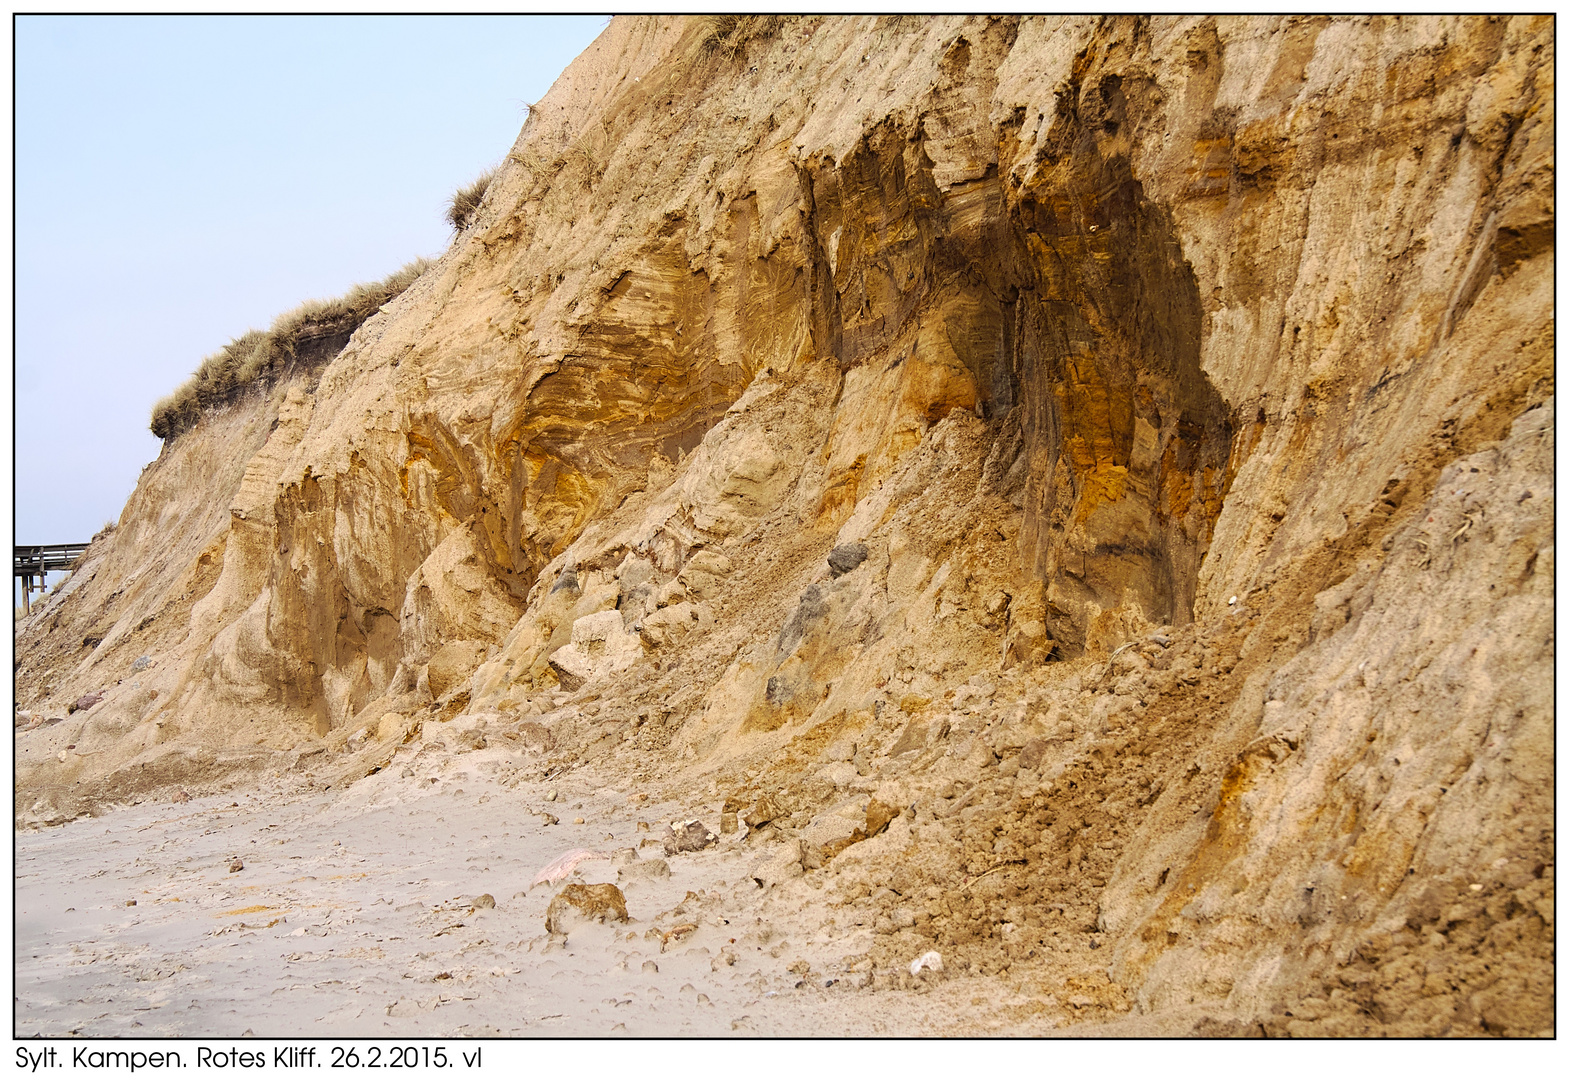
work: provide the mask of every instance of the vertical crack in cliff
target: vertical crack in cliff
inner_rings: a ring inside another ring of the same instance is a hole
[[[1031,458],[1022,556],[1048,583],[1048,630],[1074,649],[1127,636],[1113,609],[1130,608],[1154,624],[1184,624],[1192,618],[1198,571],[1235,469],[1231,456],[1233,423],[1224,400],[1200,368],[1202,312],[1196,279],[1182,252],[1170,214],[1148,200],[1129,163],[1130,93],[1145,95],[1147,87],[1126,88],[1121,76],[1081,70],[1060,98],[1041,167],[1009,197],[1022,272],[1015,367],[1023,409],[1024,452]]]
[[[1024,566],[1048,583],[1048,628],[1064,656],[1096,642],[1123,640],[1139,623],[1182,624],[1191,619],[1199,569],[1234,470],[1230,410],[1200,367],[1202,312],[1195,275],[1183,255],[1170,215],[1147,199],[1129,161],[1127,96],[1116,74],[1096,80],[1085,70],[1063,94],[1048,159],[1029,183],[1005,192],[994,163],[975,178],[938,190],[921,125],[906,137],[885,120],[843,162],[813,161],[803,171],[803,193],[817,256],[814,323],[845,370],[876,364],[884,374],[914,361],[924,371],[885,381],[888,393],[920,397],[916,411],[929,429],[955,408],[974,409],[1009,447],[995,470],[1004,492],[1026,511],[1019,552]],[[831,482],[822,513],[838,521],[911,444],[891,433],[876,454],[840,458],[830,444]]]

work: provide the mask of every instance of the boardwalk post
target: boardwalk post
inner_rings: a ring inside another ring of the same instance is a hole
[[[24,615],[31,615],[30,595],[35,587],[40,592],[44,591],[48,571],[56,570],[69,571],[88,548],[88,543],[16,546],[14,550],[14,576],[21,579],[23,587]]]

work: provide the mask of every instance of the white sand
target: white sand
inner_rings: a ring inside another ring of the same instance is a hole
[[[400,776],[404,761],[343,791],[305,792],[293,777],[229,796],[136,805],[105,816],[17,836],[15,1028],[17,1035],[347,1037],[485,1035],[1048,1034],[1056,1021],[1028,1014],[1028,1001],[994,981],[944,976],[917,990],[872,990],[867,972],[848,970],[872,942],[868,927],[836,927],[826,904],[802,903],[810,881],[762,890],[746,875],[767,853],[732,835],[707,851],[671,856],[668,880],[623,882],[631,923],[578,928],[561,945],[544,934],[544,910],[560,885],[523,891],[541,867],[572,847],[617,850],[658,835],[666,820],[696,816],[717,830],[718,806],[651,806],[582,769],[545,784],[502,784],[514,759],[500,748],[455,755],[427,747],[415,758],[416,776]],[[646,934],[687,922],[699,928],[666,951]],[[573,880],[617,881],[609,861],[590,861]],[[706,894],[687,916],[663,916],[690,891]],[[489,892],[496,908],[473,910],[470,900]],[[714,962],[727,945],[737,953],[733,966]],[[806,975],[786,970],[803,959],[811,965]],[[539,812],[548,809],[562,820],[548,827]]]

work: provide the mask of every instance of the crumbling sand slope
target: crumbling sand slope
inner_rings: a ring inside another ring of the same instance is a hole
[[[18,734],[18,824],[52,822],[171,784],[216,787],[326,751],[330,781],[351,781],[388,762],[397,746],[453,719],[512,742],[521,774],[553,775],[586,761],[672,796],[718,791],[783,870],[826,886],[816,900],[866,914],[883,966],[939,948],[947,969],[1073,989],[1075,1018],[1199,1008],[1213,1032],[1536,1034],[1553,1023],[1553,38],[1550,18],[870,18],[616,19],[538,105],[470,224],[439,263],[359,331],[317,381],[270,387],[170,442],[72,585],[19,626],[18,697],[38,726]],[[105,696],[80,716],[65,709],[91,690]]]

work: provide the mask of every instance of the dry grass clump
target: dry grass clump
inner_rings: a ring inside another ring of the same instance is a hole
[[[741,15],[729,14],[692,16],[697,21],[699,46],[704,54],[722,53],[731,59],[749,43],[762,40],[774,34],[782,23],[783,17],[776,15]]]
[[[155,405],[149,427],[157,437],[168,441],[196,425],[203,412],[232,402],[250,387],[269,384],[299,365],[320,365],[338,352],[327,345],[334,338],[345,338],[386,304],[410,286],[432,263],[420,257],[379,282],[357,285],[337,299],[308,301],[278,317],[268,331],[249,330],[203,361],[189,381]]]
[[[460,188],[453,195],[445,217],[456,232],[461,232],[467,227],[481,203],[496,174],[496,169],[489,169],[469,184]]]

